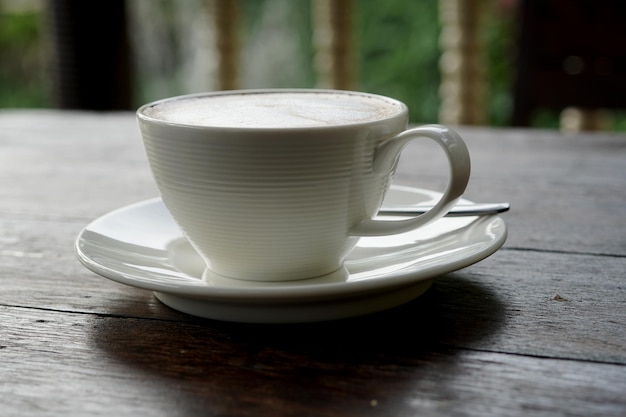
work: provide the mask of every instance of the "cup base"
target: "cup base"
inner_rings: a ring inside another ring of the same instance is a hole
[[[202,279],[209,284],[217,286],[226,286],[230,287],[237,286],[238,281],[242,287],[248,287],[250,282],[272,285],[284,285],[285,283],[297,281],[300,282],[306,281],[312,284],[332,283],[341,282],[346,282],[349,276],[349,272],[345,266],[341,267],[329,273],[317,276],[288,279],[268,279],[252,276],[244,278],[235,278],[226,276],[218,273],[208,268],[205,269],[202,275]]]

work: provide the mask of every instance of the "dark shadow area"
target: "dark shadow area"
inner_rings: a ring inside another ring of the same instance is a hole
[[[421,297],[409,303],[384,312],[350,319],[329,322],[289,325],[265,325],[230,324],[214,322],[211,326],[234,340],[253,340],[262,345],[276,349],[340,355],[343,350],[350,356],[377,354],[400,356],[409,355],[421,351],[434,349],[443,345],[456,346],[466,346],[494,331],[500,324],[500,318],[504,316],[502,306],[495,294],[475,283],[462,279],[462,273],[445,277],[435,282],[432,288]]]
[[[626,32],[623,28],[623,21],[626,16],[626,3],[616,1],[564,0],[526,0],[521,2],[518,17],[518,38],[516,42],[518,52],[515,67],[517,71],[513,94],[513,107],[511,126],[529,126],[540,110],[560,112],[570,106],[588,110],[615,109],[626,109]]]
[[[502,326],[505,316],[505,307],[495,294],[488,289],[464,277],[464,273],[455,273],[441,278],[420,298],[402,306],[380,313],[349,319],[319,323],[276,325],[247,324],[222,322],[180,315],[187,321],[163,321],[151,319],[119,319],[99,318],[100,323],[94,327],[92,336],[95,346],[106,351],[124,361],[140,366],[146,358],[144,354],[151,350],[157,355],[162,346],[192,353],[199,366],[204,360],[214,361],[223,355],[232,358],[252,355],[256,352],[272,352],[278,356],[283,355],[336,362],[347,361],[352,362],[367,361],[376,357],[387,357],[392,361],[409,360],[422,352],[448,348],[470,347],[495,332]],[[142,357],[133,357],[133,347],[129,340],[141,345]]]
[[[49,0],[48,8],[51,44],[54,50],[51,68],[54,106],[63,109],[115,110],[129,110],[133,108],[132,72],[130,42],[127,27],[126,5],[124,0],[115,0],[99,3],[84,2],[79,0]]]
[[[220,322],[181,315],[168,315],[168,320],[114,317],[94,317],[91,333],[92,346],[112,362],[122,366],[120,379],[159,380],[172,388],[165,392],[161,390],[148,400],[177,415],[204,415],[208,409],[215,415],[241,410],[244,415],[253,410],[263,416],[281,409],[280,415],[310,415],[314,403],[317,415],[341,415],[342,411],[362,416],[376,415],[383,409],[371,406],[372,399],[386,399],[385,410],[412,409],[411,404],[393,403],[415,393],[416,386],[427,387],[435,395],[438,386],[463,371],[457,365],[464,348],[471,348],[499,330],[506,317],[505,306],[491,290],[471,280],[471,275],[456,273],[438,279],[429,291],[417,300],[385,312],[351,319],[320,323],[289,325],[259,325]]]

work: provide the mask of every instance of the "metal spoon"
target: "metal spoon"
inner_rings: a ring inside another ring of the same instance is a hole
[[[477,216],[491,215],[508,211],[510,208],[510,203],[479,203],[481,204],[462,205],[458,205],[452,208],[446,215],[446,217]],[[378,214],[381,215],[411,216],[421,214],[433,207],[431,206],[416,206],[402,207],[384,207],[379,210]]]

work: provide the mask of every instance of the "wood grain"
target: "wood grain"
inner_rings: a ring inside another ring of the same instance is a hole
[[[362,328],[350,325],[322,324],[307,326],[232,326],[193,320],[187,323],[66,313],[16,308],[0,308],[6,341],[2,343],[1,394],[5,415],[17,415],[24,409],[37,410],[37,415],[83,415],[87,413],[114,415],[135,415],[149,409],[152,416],[226,415],[241,416],[264,415],[412,415],[424,413],[475,415],[551,415],[563,413],[575,416],[602,415],[620,415],[626,405],[623,393],[626,388],[623,366],[432,346],[403,327],[393,332],[374,325]]]
[[[419,300],[392,316],[383,327],[399,325],[428,330],[425,337],[451,346],[572,359],[586,359],[626,365],[626,336],[623,319],[626,315],[626,289],[623,284],[626,258],[531,251],[505,248],[484,261],[438,280],[425,301]],[[73,241],[80,229],[80,224],[57,224],[51,221],[23,221],[2,227],[17,245],[0,245],[3,262],[1,280],[0,304],[69,312],[80,312],[114,316],[154,318],[184,321],[189,318],[162,305],[149,292],[115,283],[90,272],[78,263],[73,252]],[[427,315],[437,324],[431,330],[429,322],[418,318]]]
[[[504,215],[510,236],[503,249],[482,262],[438,279],[425,296],[398,308],[368,316],[326,323],[280,326],[235,324],[194,318],[165,307],[148,292],[114,283],[92,273],[80,265],[73,254],[73,240],[87,223],[109,210],[157,195],[145,159],[133,114],[38,111],[1,111],[0,116],[0,415],[118,415],[217,416],[298,415],[333,416],[404,415],[619,416],[626,414],[626,288],[624,282],[626,267],[626,136],[606,134],[561,135],[550,131],[459,128],[473,155],[473,173],[466,197],[478,201],[510,201],[513,209]],[[403,154],[396,179],[398,183],[437,189],[445,184],[445,160],[436,147],[413,142]]]

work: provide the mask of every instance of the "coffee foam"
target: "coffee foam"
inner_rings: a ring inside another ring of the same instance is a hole
[[[367,122],[387,118],[402,111],[402,105],[396,102],[375,96],[346,93],[302,92],[281,92],[279,93],[261,93],[197,96],[161,102],[144,110],[144,114],[152,118],[174,123],[201,126],[226,127],[276,128],[311,127],[345,125]]]

